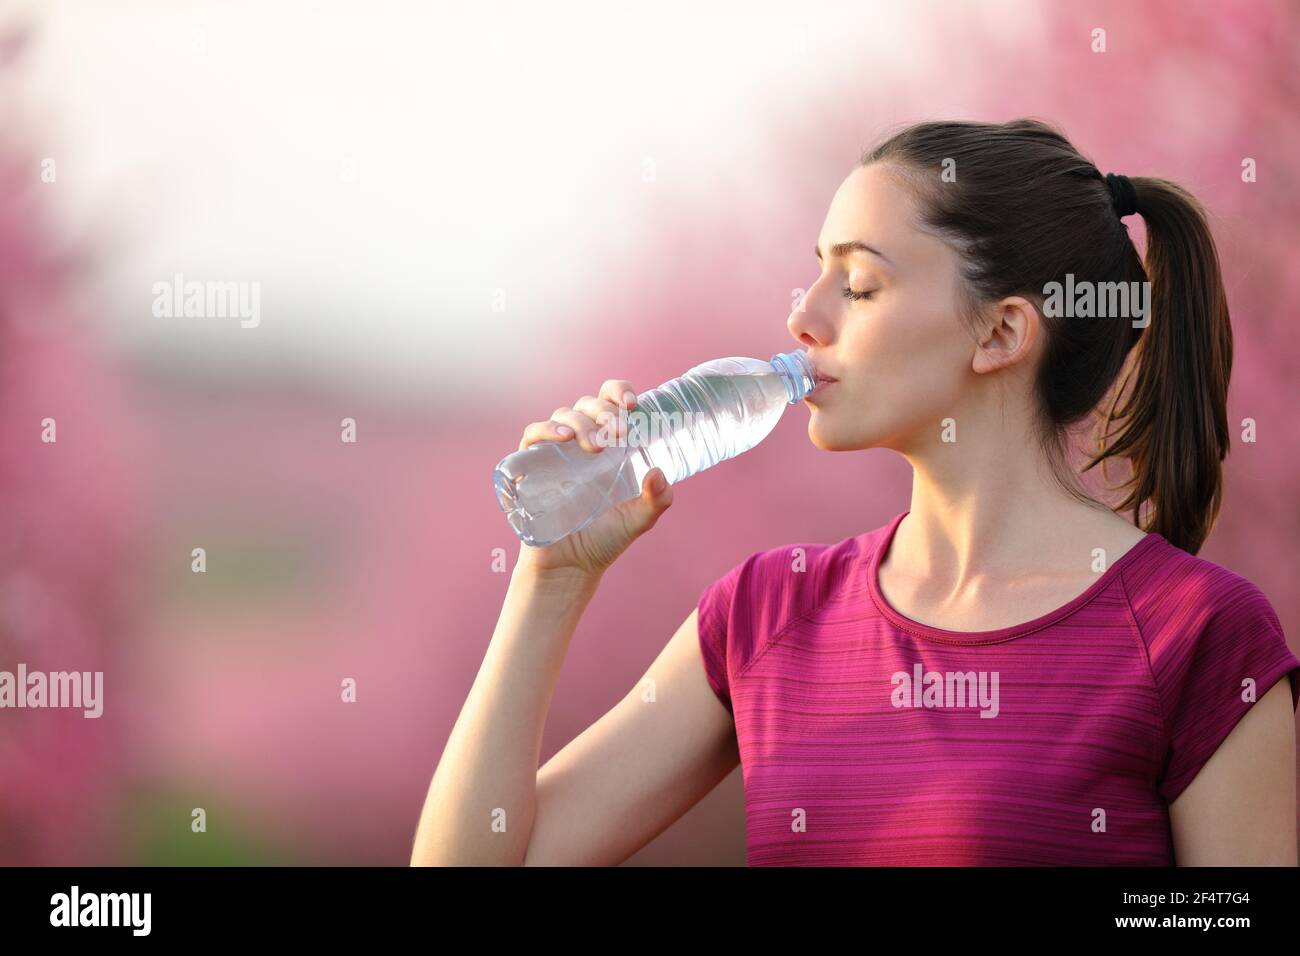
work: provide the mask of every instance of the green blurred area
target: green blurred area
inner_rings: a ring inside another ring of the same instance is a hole
[[[210,529],[191,536],[188,541],[173,540],[167,551],[157,553],[153,577],[159,592],[157,596],[169,602],[197,606],[222,607],[237,597],[241,602],[298,604],[303,592],[315,589],[326,572],[335,542],[324,538],[268,532],[250,527],[232,528]],[[193,571],[194,548],[204,547],[206,571]]]
[[[133,789],[122,803],[120,822],[122,849],[121,866],[261,866],[324,865],[330,863],[312,848],[282,838],[257,825],[250,817],[225,798],[212,799],[212,792],[165,784],[152,784]],[[206,813],[206,832],[193,832],[194,808],[202,808]]]

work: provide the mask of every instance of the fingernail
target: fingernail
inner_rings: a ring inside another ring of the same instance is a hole
[[[652,488],[656,493],[664,490],[666,482],[662,472],[654,476],[652,480]]]
[[[559,435],[567,437],[573,433],[571,428],[562,425],[556,427],[556,431]]]
[[[636,401],[636,394],[629,390],[623,393],[623,402],[625,406],[629,406]]]

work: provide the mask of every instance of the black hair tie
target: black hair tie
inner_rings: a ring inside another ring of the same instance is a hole
[[[1122,219],[1137,212],[1137,200],[1136,191],[1128,177],[1123,175],[1108,173],[1105,178],[1111,192],[1112,204],[1118,217]]]

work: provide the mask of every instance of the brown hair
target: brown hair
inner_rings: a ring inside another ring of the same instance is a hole
[[[1117,487],[1127,493],[1116,511],[1132,511],[1134,524],[1195,555],[1218,516],[1222,494],[1222,462],[1229,448],[1226,401],[1232,361],[1232,333],[1217,253],[1202,207],[1189,192],[1169,180],[1132,176],[1130,180],[1148,234],[1145,266],[1113,204],[1111,189],[1103,174],[1056,129],[1038,120],[1022,119],[1000,124],[929,122],[908,127],[867,152],[861,164],[886,163],[914,190],[922,208],[923,225],[952,244],[961,257],[969,325],[979,305],[1017,294],[1036,302],[1047,334],[1037,380],[1040,439],[1058,480],[1072,493],[1087,498],[1062,471],[1066,431],[1095,411],[1100,417],[1097,448],[1082,471],[1111,459],[1128,459],[1133,473]],[[1146,326],[1134,325],[1130,315],[1079,320],[1042,313],[1049,283],[1065,283],[1067,275],[1089,283],[1151,282]],[[1134,358],[1103,414],[1101,408],[1132,353]]]

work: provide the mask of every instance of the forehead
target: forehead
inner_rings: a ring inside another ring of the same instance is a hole
[[[832,244],[855,239],[864,241],[880,249],[896,261],[921,237],[916,207],[910,191],[894,173],[880,163],[855,168],[839,186],[830,205],[817,243],[825,255]]]

